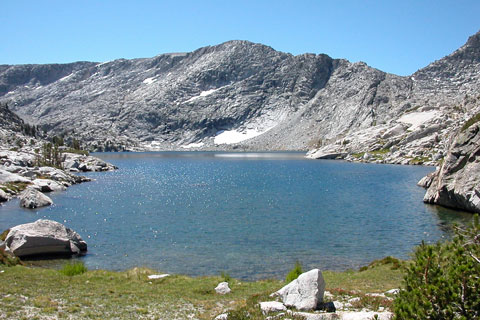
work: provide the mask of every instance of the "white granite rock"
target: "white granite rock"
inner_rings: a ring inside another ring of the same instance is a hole
[[[260,307],[262,311],[263,314],[266,314],[272,312],[286,311],[287,310],[284,304],[280,302],[274,301],[270,301],[266,302],[260,302]]]
[[[224,295],[225,294],[227,294],[231,292],[231,289],[229,287],[228,282],[220,282],[215,289],[216,293]]]
[[[23,191],[19,197],[20,199],[20,204],[19,202],[20,207],[28,208],[29,209],[33,209],[41,207],[48,206],[53,204],[53,202],[50,198],[39,191],[33,188],[30,187]]]
[[[318,269],[314,269],[300,275],[299,277],[273,294],[275,296],[279,296],[284,304],[289,307],[294,307],[299,310],[309,310],[316,309],[323,300],[323,296],[325,288],[325,283],[321,271]]]

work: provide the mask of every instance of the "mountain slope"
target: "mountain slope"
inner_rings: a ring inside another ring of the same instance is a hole
[[[421,123],[430,126],[439,125],[426,136],[440,135],[437,140],[443,141],[449,123],[467,117],[474,102],[466,101],[466,96],[478,89],[478,33],[455,53],[419,71],[410,77],[392,75],[370,67],[365,64],[330,58],[325,55],[305,54],[296,56],[276,51],[269,47],[244,41],[231,41],[215,46],[202,48],[190,53],[164,54],[150,59],[119,60],[103,63],[78,63],[63,65],[21,66],[0,66],[0,101],[10,101],[13,110],[30,122],[40,125],[52,132],[75,135],[93,147],[101,148],[107,144],[121,145],[133,149],[159,149],[168,150],[194,147],[204,149],[306,150],[321,145],[317,153],[346,155],[400,144],[402,139],[408,138],[407,146],[425,137],[408,121],[413,111],[429,121]],[[419,148],[431,159],[442,147],[437,142],[425,151],[425,145],[411,147],[416,153]],[[464,109],[455,111],[459,104]],[[407,121],[399,121],[406,116]]]

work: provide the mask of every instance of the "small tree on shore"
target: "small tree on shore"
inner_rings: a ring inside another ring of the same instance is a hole
[[[423,243],[416,249],[413,263],[408,268],[404,279],[405,287],[399,294],[394,303],[395,319],[480,319],[480,226],[478,220],[478,215],[474,215],[473,226],[466,228],[455,227],[455,235],[452,241],[430,245]]]

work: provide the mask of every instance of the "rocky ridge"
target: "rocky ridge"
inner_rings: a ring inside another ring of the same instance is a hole
[[[127,60],[123,59],[102,63],[79,63],[63,65],[0,66],[0,100],[10,102],[14,110],[25,119],[59,134],[76,135],[93,149],[168,150],[312,150],[308,156],[314,158],[340,158],[355,161],[434,164],[442,158],[450,133],[479,109],[479,32],[460,49],[408,77],[392,75],[370,67],[361,62],[354,63],[320,54],[293,55],[276,51],[270,47],[245,41],[232,41],[186,53],[164,54],[152,58]]]

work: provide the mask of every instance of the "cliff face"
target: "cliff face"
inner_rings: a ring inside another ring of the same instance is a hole
[[[459,133],[452,144],[440,168],[433,174],[425,178],[421,182],[422,186],[427,187],[427,191],[423,202],[442,205],[442,206],[474,212],[480,212],[480,185],[479,181],[480,173],[480,124],[476,123]]]
[[[103,63],[82,62],[62,65],[34,65],[0,66],[0,101],[9,101],[12,109],[30,123],[41,125],[52,133],[76,136],[91,146],[120,145],[135,150],[148,149],[175,150],[187,148],[205,149],[296,150],[316,149],[310,153],[311,158],[336,155],[358,161],[358,154],[382,149],[373,159],[382,162],[421,162],[434,163],[434,159],[442,156],[450,129],[475,112],[479,85],[479,33],[453,54],[432,64],[409,77],[392,75],[359,63],[331,58],[325,55],[305,54],[296,56],[276,51],[269,47],[244,41],[231,41],[215,46],[202,48],[190,53],[163,54],[150,59],[119,60]]]

